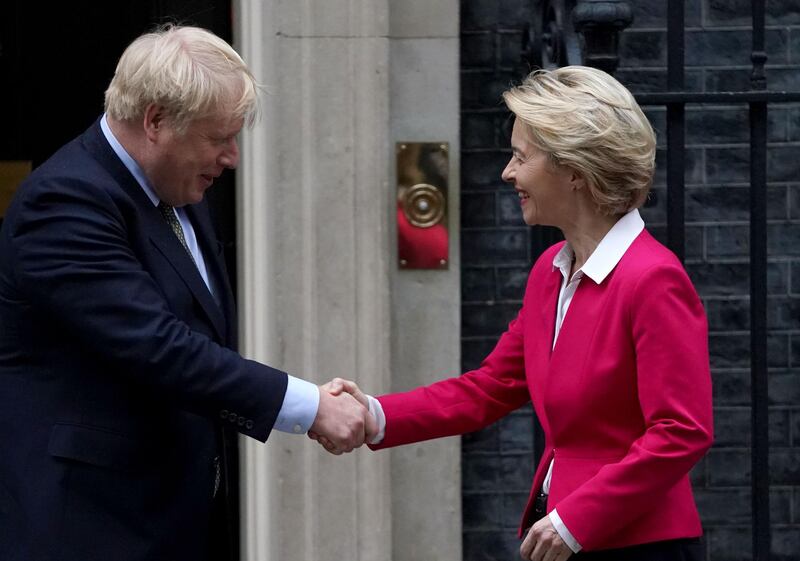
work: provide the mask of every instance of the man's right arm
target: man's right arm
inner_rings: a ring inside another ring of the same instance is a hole
[[[71,342],[113,369],[114,376],[125,376],[138,385],[148,386],[178,407],[206,416],[225,419],[242,433],[265,442],[285,404],[290,408],[296,400],[307,404],[303,429],[314,427],[335,440],[346,450],[364,440],[366,411],[348,395],[336,400],[320,399],[318,387],[304,382],[297,384],[301,398],[285,400],[288,374],[245,358],[190,327],[173,313],[154,277],[132,249],[122,207],[127,201],[113,199],[105,189],[84,180],[52,178],[26,184],[25,196],[6,224],[8,248],[15,276],[26,300],[67,334]],[[153,250],[153,261],[161,256]]]

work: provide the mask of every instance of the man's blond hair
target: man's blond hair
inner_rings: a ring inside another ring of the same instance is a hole
[[[222,112],[236,118],[243,118],[248,126],[253,123],[258,109],[258,84],[242,59],[230,45],[212,33],[201,28],[168,24],[137,38],[126,48],[119,61],[113,78],[105,94],[105,110],[113,119],[129,121],[142,118],[145,110],[151,103],[164,106],[172,126],[183,132],[191,121]]]

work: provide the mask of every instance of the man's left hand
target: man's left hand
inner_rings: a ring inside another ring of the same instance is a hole
[[[550,520],[549,516],[545,516],[534,524],[524,539],[520,549],[521,557],[526,560],[537,561],[564,561],[572,555],[572,551],[559,535]]]

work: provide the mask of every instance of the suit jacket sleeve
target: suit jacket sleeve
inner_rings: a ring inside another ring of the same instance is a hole
[[[683,268],[676,264],[652,266],[639,280],[632,293],[630,322],[636,355],[638,394],[645,430],[619,462],[607,464],[593,477],[551,508],[555,507],[563,522],[581,545],[589,550],[648,510],[658,508],[659,498],[684,477],[712,444],[711,385],[708,360],[706,319],[702,306]]]
[[[524,371],[523,309],[516,319],[511,322],[494,349],[477,370],[404,393],[391,394],[378,397],[386,417],[385,437],[380,444],[370,447],[378,449],[479,430],[523,405],[530,400]]]
[[[237,427],[243,433],[265,442],[281,406],[287,383],[287,374],[241,357],[233,351],[192,330],[171,312],[163,292],[132,250],[123,212],[108,191],[90,182],[74,179],[59,179],[57,187],[46,178],[24,185],[28,191],[20,202],[21,207],[9,225],[14,276],[31,303],[76,341],[76,352],[93,352],[99,361],[108,361],[108,376],[130,376],[133,382],[148,386],[179,407],[205,416],[216,417],[231,410],[253,422]]]

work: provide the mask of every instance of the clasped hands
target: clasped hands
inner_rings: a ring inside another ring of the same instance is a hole
[[[318,442],[329,452],[336,455],[349,452],[374,438],[379,430],[373,415],[369,413],[369,403],[367,397],[354,382],[339,378],[335,378],[329,382],[320,386],[320,400],[317,415],[308,433],[309,438]]]

